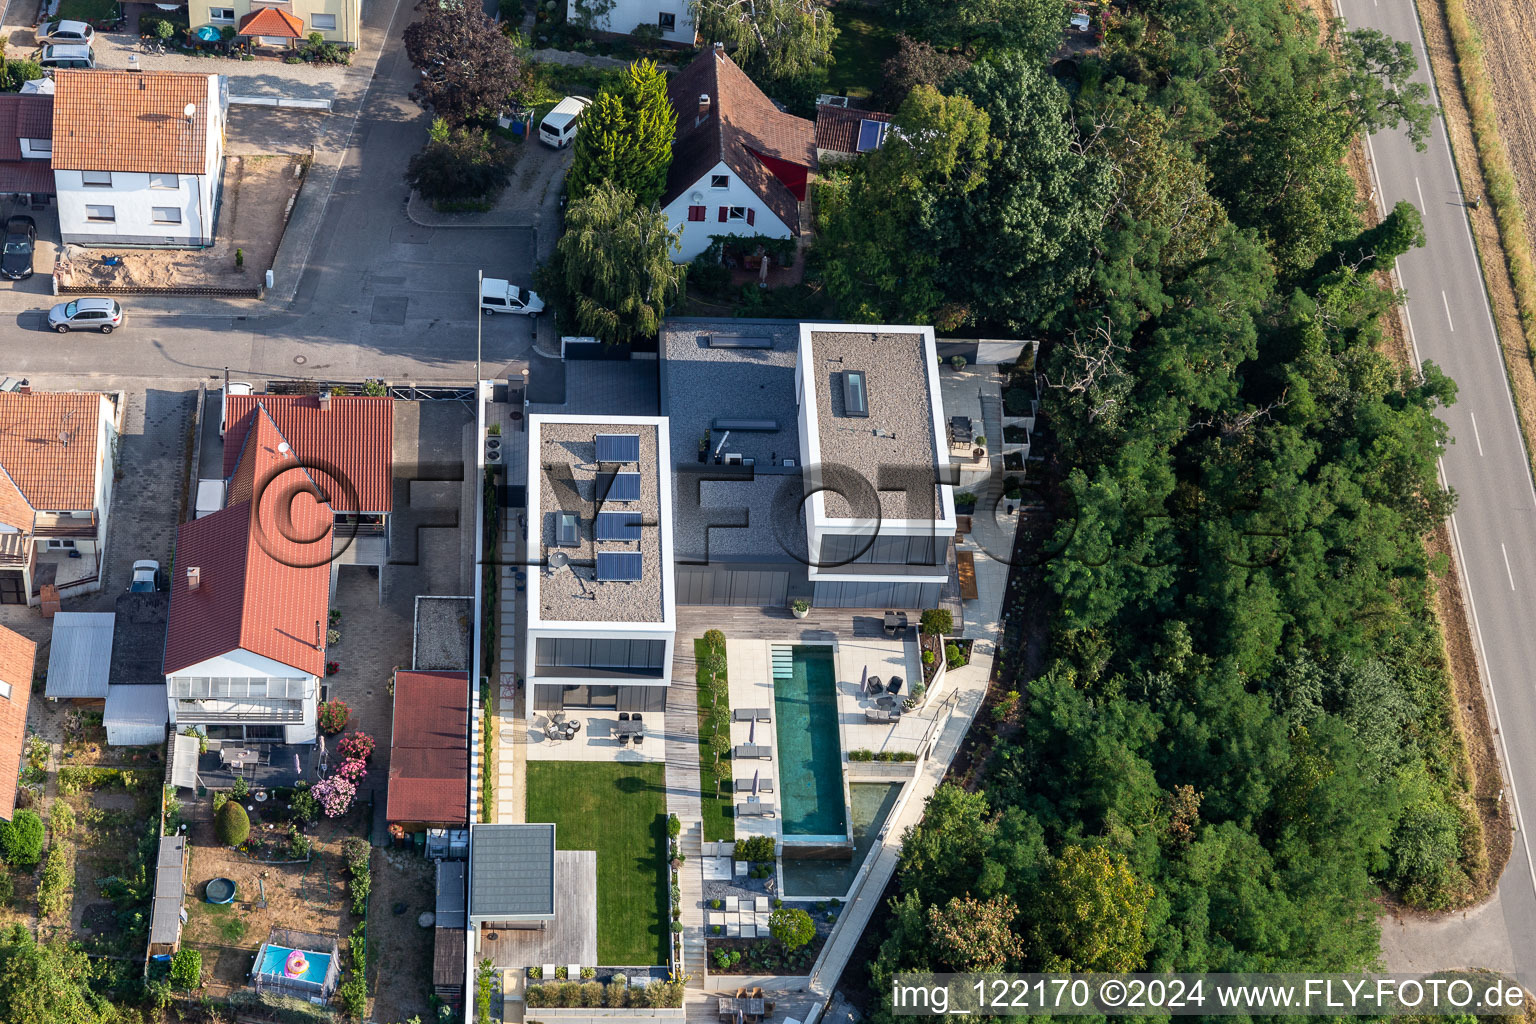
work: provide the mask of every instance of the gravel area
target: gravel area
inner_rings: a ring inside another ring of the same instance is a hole
[[[819,458],[824,465],[834,464],[852,471],[839,475],[828,470],[824,499],[827,517],[837,519],[855,518],[936,519],[937,488],[933,486],[933,467],[946,457],[936,446],[932,406],[938,400],[937,367],[927,360],[923,334],[911,333],[818,330],[811,333],[811,373],[815,379]],[[868,417],[844,416],[843,376],[853,369],[866,374]],[[925,489],[934,496],[924,501]]]
[[[661,527],[660,518],[660,487],[671,475],[662,473],[658,463],[658,430],[654,424],[611,424],[599,419],[581,422],[552,422],[546,419],[539,424],[538,454],[540,471],[538,513],[541,519],[540,559],[560,550],[570,557],[570,568],[539,573],[537,613],[543,622],[659,622],[663,620],[663,557]],[[639,470],[640,500],[636,502],[599,502],[595,436],[606,433],[633,433],[639,435],[639,459],[636,465],[622,467],[627,471]],[[596,542],[594,533],[595,517],[600,507],[604,511],[634,511],[642,517],[640,542]],[[598,551],[639,551],[643,559],[640,581],[596,583],[596,558]],[[579,516],[579,544],[561,549],[555,545],[556,517],[561,510]]]
[[[123,69],[131,67],[130,57],[137,57],[136,66],[145,70],[187,72],[224,75],[230,77],[230,91],[235,94],[278,95],[294,98],[335,98],[350,69],[347,65],[288,64],[280,59],[265,57],[248,61],[223,57],[193,57],[178,53],[159,54],[141,52],[139,37],[135,32],[98,33],[94,46],[98,68]]]
[[[414,669],[426,671],[469,671],[471,653],[472,599],[465,597],[422,597],[416,602]]]

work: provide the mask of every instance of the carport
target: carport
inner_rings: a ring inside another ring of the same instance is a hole
[[[107,699],[116,615],[112,613],[58,612],[54,615],[45,696],[51,700],[67,699],[83,702],[97,702]]]

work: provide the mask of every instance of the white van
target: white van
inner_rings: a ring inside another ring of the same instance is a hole
[[[582,112],[592,101],[587,97],[567,96],[558,103],[542,120],[539,127],[539,139],[553,148],[560,149],[570,145],[574,138]]]
[[[95,68],[93,48],[88,45],[60,43],[45,45],[39,64],[44,68],[91,69]]]

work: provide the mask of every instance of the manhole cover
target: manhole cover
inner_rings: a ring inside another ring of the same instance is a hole
[[[307,363],[307,356],[299,355],[293,358],[293,362],[298,365],[302,365]]]

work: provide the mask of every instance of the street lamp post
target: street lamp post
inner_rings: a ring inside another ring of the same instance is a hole
[[[477,271],[477,289],[475,299],[475,315],[477,327],[476,358],[476,373],[475,382],[477,394],[479,382],[482,378],[481,358],[482,354],[483,314],[480,305],[483,294],[483,269]]]

